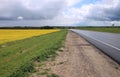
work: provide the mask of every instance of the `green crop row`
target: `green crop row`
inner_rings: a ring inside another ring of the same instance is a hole
[[[0,77],[23,77],[27,76],[27,72],[31,72],[34,68],[33,67],[33,62],[37,60],[37,61],[41,61],[49,57],[49,55],[53,55],[55,54],[57,49],[60,47],[61,47],[62,43],[65,39],[67,32],[67,30],[62,30],[57,32],[46,34],[47,35],[35,36],[34,37],[22,40],[11,42],[4,44],[0,45]]]

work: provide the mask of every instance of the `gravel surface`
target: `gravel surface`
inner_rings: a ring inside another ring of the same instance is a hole
[[[61,52],[58,52],[58,56],[55,59],[55,61],[49,61],[45,62],[44,66],[42,67],[44,68],[48,68],[50,69],[50,73],[53,73],[59,76],[60,77],[120,77],[120,65],[119,65],[107,56],[105,55],[99,50],[89,43],[84,39],[75,33],[74,33],[70,31],[69,30],[65,43],[64,48],[62,48]],[[35,75],[35,72],[32,77],[43,77],[39,75]],[[39,69],[38,72],[40,71]],[[45,77],[48,75],[44,76]],[[40,66],[39,68],[41,68]]]

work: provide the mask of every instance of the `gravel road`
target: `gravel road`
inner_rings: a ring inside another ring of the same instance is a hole
[[[60,77],[120,77],[120,65],[119,65],[107,56],[105,55],[99,50],[95,47],[89,43],[84,39],[75,33],[71,31],[69,31],[67,36],[66,39],[63,50],[62,52],[58,52],[58,56],[55,59],[55,61],[48,61],[44,62],[44,66],[42,67],[36,66],[38,67],[36,67],[38,71],[36,72],[38,73],[34,73],[29,77],[48,77],[47,75],[45,76],[45,75],[43,76],[39,75],[39,74],[41,70],[41,68],[44,69],[50,69],[50,73],[53,73],[59,76]],[[38,62],[37,64],[39,65]]]
[[[64,52],[60,53],[58,57],[56,58],[56,62],[64,62],[63,64],[52,67],[53,72],[57,74],[61,77],[120,77],[120,66],[108,57],[105,55],[99,50],[93,46],[85,40],[78,35],[70,31],[68,34],[66,39]]]

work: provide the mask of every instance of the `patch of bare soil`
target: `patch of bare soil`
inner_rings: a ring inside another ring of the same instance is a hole
[[[35,62],[35,64],[36,72],[33,73],[29,76],[32,77],[120,77],[120,66],[108,57],[105,55],[99,50],[93,46],[81,37],[75,33],[74,33],[70,31],[69,32],[66,39],[65,43],[64,48],[60,49],[58,53],[58,55],[55,59],[54,61],[51,57],[51,59],[45,62],[41,63]]]

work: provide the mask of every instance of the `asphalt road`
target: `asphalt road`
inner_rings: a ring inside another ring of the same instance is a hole
[[[72,31],[78,34],[94,45],[98,48],[100,49],[110,57],[116,61],[116,62],[120,64],[120,34],[109,33],[101,32],[92,31],[82,30],[71,29],[71,31]]]

